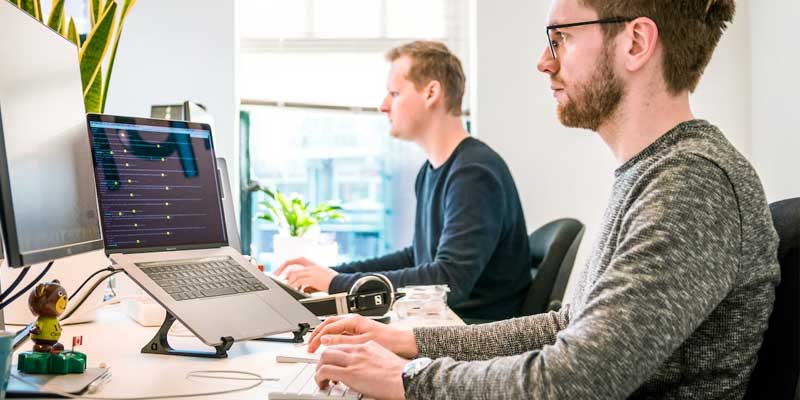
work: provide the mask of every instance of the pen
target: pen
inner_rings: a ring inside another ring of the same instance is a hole
[[[89,384],[87,388],[87,393],[92,394],[96,392],[103,386],[111,380],[111,372],[107,371],[102,375],[98,378]]]

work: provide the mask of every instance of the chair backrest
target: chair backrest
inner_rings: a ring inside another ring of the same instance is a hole
[[[536,314],[551,310],[557,310],[561,307],[561,303],[584,231],[584,225],[576,219],[564,218],[547,223],[529,235],[530,263],[533,281],[520,311],[521,316]]]
[[[770,207],[774,225],[780,239],[778,256],[781,272],[781,281],[777,288],[774,306],[762,346],[758,354],[758,360],[753,372],[744,399],[794,399],[798,397],[797,391],[800,362],[800,262],[799,254],[800,240],[800,197],[772,203]]]

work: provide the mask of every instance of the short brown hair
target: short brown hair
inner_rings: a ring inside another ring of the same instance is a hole
[[[462,99],[465,88],[465,77],[460,60],[442,43],[433,41],[415,41],[390,49],[386,54],[386,60],[392,62],[404,56],[411,57],[411,66],[406,78],[414,84],[418,91],[431,81],[436,80],[442,85],[445,98],[446,111],[456,116],[461,116]]]
[[[600,18],[623,17],[647,17],[653,20],[658,26],[660,40],[664,48],[663,73],[667,88],[673,95],[685,90],[694,91],[723,33],[735,15],[735,0],[582,0],[584,4],[596,10]],[[608,24],[603,26],[607,41],[622,30],[622,24]]]

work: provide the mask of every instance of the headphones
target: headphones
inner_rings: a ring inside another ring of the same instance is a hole
[[[323,317],[353,313],[374,318],[383,318],[391,308],[395,300],[401,297],[403,293],[396,293],[390,280],[382,274],[372,273],[359,278],[351,287],[348,293],[341,293],[320,297],[311,297],[298,300],[318,317]]]
[[[396,298],[395,292],[392,283],[385,275],[375,273],[367,275],[360,278],[354,283],[350,289],[347,297],[348,305],[350,312],[373,317],[382,316],[390,310]]]

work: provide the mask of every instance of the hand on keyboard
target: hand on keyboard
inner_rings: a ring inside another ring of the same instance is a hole
[[[365,344],[329,346],[321,355],[315,378],[317,384],[322,387],[327,387],[330,382],[340,382],[368,397],[387,399],[400,399],[404,397],[404,389],[401,376],[402,371],[408,360],[400,357],[375,342],[369,342]]]

